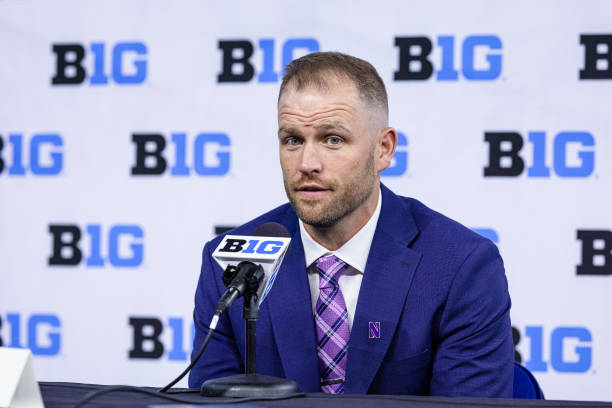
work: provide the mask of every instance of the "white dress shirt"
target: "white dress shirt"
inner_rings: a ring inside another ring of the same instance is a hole
[[[315,241],[306,230],[300,219],[299,223],[301,238],[304,250],[311,296],[313,315],[315,310],[319,292],[319,275],[315,268],[309,268],[320,256],[332,254],[354,268],[341,275],[338,281],[341,290],[347,307],[349,330],[352,328],[361,282],[380,213],[382,202],[382,196],[379,188],[377,206],[373,214],[366,224],[348,241],[336,251],[330,251]]]

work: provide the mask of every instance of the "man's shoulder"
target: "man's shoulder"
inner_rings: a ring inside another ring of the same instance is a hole
[[[409,208],[411,216],[419,231],[417,236],[409,247],[421,256],[420,263],[421,275],[426,287],[431,288],[441,296],[439,301],[445,301],[451,286],[460,276],[462,280],[470,281],[471,288],[481,288],[496,282],[503,286],[505,281],[503,261],[496,245],[491,241],[458,222],[432,209],[415,199],[400,197],[403,205]]]
[[[289,203],[285,203],[241,225],[219,235],[206,244],[212,247],[216,247],[221,241],[225,235],[243,235],[248,236],[253,234],[257,228],[266,223],[271,222],[275,222],[285,226],[292,236],[293,232],[297,225],[297,217],[293,209]]]

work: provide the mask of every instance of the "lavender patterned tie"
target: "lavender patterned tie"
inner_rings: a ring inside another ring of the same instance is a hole
[[[315,313],[316,332],[318,344],[318,355],[321,389],[324,393],[339,394],[344,393],[344,383],[346,372],[348,341],[350,335],[347,310],[344,298],[338,284],[338,279],[348,265],[334,255],[321,256],[316,262],[319,275],[319,287],[320,291],[316,306]]]

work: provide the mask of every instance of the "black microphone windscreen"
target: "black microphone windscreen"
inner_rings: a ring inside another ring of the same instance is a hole
[[[253,236],[276,237],[282,237],[289,238],[290,235],[287,229],[282,225],[278,223],[274,222],[269,222],[264,224],[263,224],[257,228],[254,232]]]

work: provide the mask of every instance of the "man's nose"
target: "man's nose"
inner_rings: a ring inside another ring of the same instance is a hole
[[[320,173],[322,169],[322,163],[320,153],[314,143],[310,143],[306,142],[303,146],[299,169],[299,171],[305,174]]]

